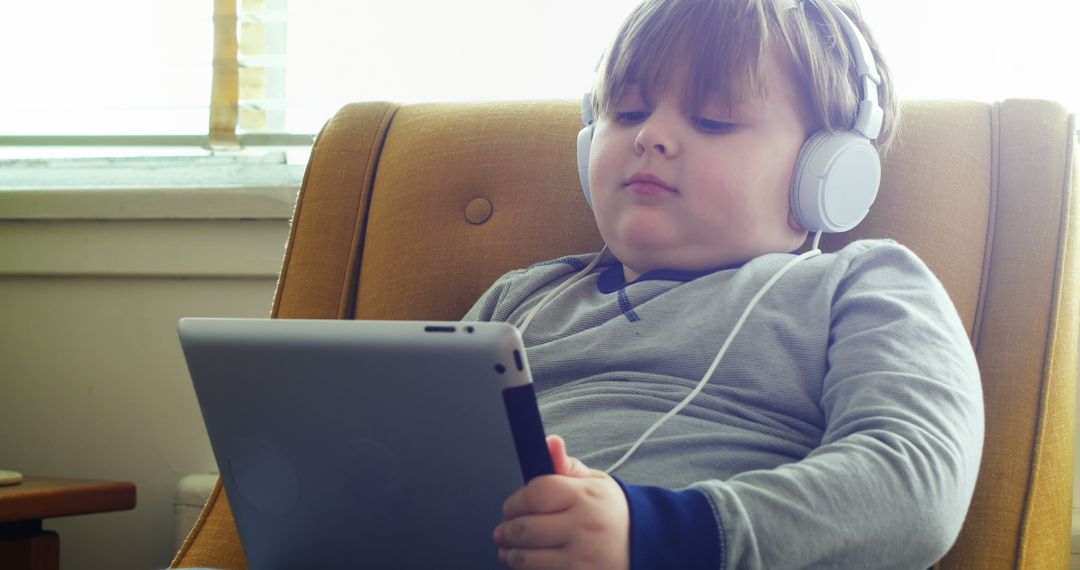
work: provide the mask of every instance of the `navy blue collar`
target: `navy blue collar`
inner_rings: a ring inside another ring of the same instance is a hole
[[[656,269],[641,275],[635,281],[627,283],[624,276],[623,265],[617,262],[611,265],[601,273],[597,281],[597,287],[601,293],[613,293],[632,283],[655,280],[686,282],[720,271],[740,267],[742,263],[701,270],[693,271],[666,269]]]

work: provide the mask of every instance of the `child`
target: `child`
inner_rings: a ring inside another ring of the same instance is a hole
[[[883,107],[881,131],[869,134],[883,152],[896,123],[896,105],[886,68],[873,50],[880,87],[852,72],[854,49],[830,0],[646,0],[628,18],[605,56],[590,107],[597,119],[587,154],[587,194],[609,252],[563,258],[506,274],[483,295],[465,319],[507,321],[521,327],[547,432],[557,474],[535,479],[509,498],[494,536],[502,562],[514,568],[927,568],[946,553],[960,530],[976,481],[983,438],[981,386],[974,355],[963,327],[942,285],[910,250],[887,240],[859,241],[831,254],[793,256],[807,238],[806,217],[790,197],[801,148],[815,132],[845,130],[865,120],[859,95],[872,86]],[[844,10],[865,34],[855,7]],[[579,459],[567,455],[567,441]]]

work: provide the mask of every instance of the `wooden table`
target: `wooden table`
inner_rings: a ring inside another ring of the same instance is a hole
[[[59,570],[59,537],[56,532],[42,530],[42,519],[65,516],[133,509],[136,503],[136,488],[134,483],[35,477],[27,477],[18,485],[0,487],[0,568],[15,570]]]

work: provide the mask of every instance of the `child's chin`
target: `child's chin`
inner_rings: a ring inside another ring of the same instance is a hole
[[[634,247],[650,249],[659,245],[671,244],[677,242],[684,225],[662,212],[650,211],[634,212],[619,220],[614,230],[620,240]]]

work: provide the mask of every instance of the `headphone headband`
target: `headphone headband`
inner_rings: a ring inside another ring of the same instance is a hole
[[[874,57],[867,41],[852,21],[833,0],[824,0],[823,3],[835,19],[846,39],[855,62],[856,70],[858,75],[857,88],[861,97],[852,129],[861,133],[873,141],[879,136],[883,125],[884,114],[878,102],[877,89],[883,82],[874,61]]]

